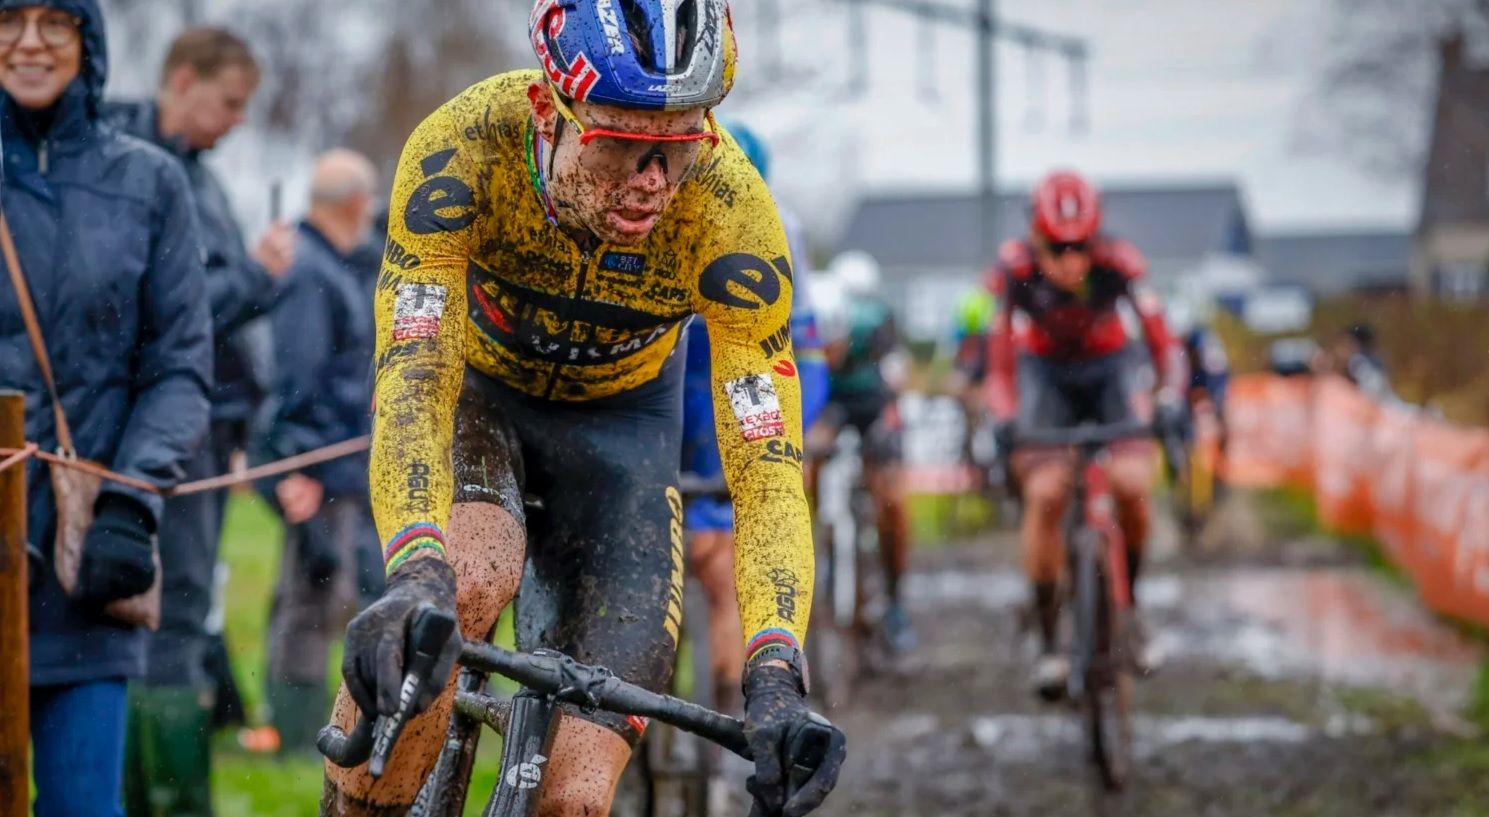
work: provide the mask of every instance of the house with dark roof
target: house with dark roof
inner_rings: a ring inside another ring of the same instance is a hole
[[[1413,237],[1407,231],[1354,230],[1260,235],[1255,242],[1257,259],[1265,271],[1267,283],[1275,285],[1289,285],[1303,288],[1315,297],[1330,297],[1350,291],[1394,291],[1407,289],[1412,255]]]
[[[1415,292],[1453,298],[1479,298],[1489,294],[1489,58],[1481,48],[1477,56],[1460,34],[1444,39],[1439,47],[1439,76],[1428,158],[1423,171],[1423,196],[1411,267],[1411,279]]]
[[[862,201],[838,244],[838,250],[859,249],[873,254],[883,266],[886,298],[897,307],[907,335],[932,339],[945,333],[957,296],[983,278],[978,200],[971,192],[875,194]],[[1170,289],[1218,261],[1252,258],[1255,244],[1240,193],[1233,182],[1103,186],[1103,231],[1133,242],[1148,259],[1151,279],[1161,288]],[[997,199],[995,228],[1000,240],[1028,235],[1028,191],[1003,192]]]

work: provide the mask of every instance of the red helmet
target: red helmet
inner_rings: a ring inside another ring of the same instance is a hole
[[[1049,241],[1059,243],[1077,243],[1090,241],[1096,236],[1101,220],[1100,199],[1095,188],[1081,176],[1071,171],[1056,171],[1045,177],[1036,187],[1032,197],[1032,221],[1035,232]]]

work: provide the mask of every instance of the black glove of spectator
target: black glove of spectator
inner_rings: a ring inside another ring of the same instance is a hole
[[[111,602],[141,594],[150,588],[155,578],[156,570],[152,553],[151,537],[154,531],[154,519],[143,504],[132,498],[120,494],[104,493],[96,500],[94,521],[85,538],[74,599],[86,607],[101,608]]]
[[[317,517],[308,522],[297,526],[300,567],[304,577],[312,587],[320,588],[326,586],[334,577],[341,564],[341,558],[336,549],[332,531],[322,517]]]
[[[455,617],[456,576],[452,568],[440,558],[421,558],[408,561],[390,575],[383,596],[354,618],[348,625],[342,671],[349,693],[365,715],[396,715],[408,657],[412,652],[409,644],[410,628],[420,604],[428,604]],[[414,703],[410,716],[418,714],[428,707],[444,688],[463,644],[457,627],[443,648],[422,694]]]
[[[747,781],[747,788],[755,800],[752,814],[768,817],[801,817],[817,808],[835,786],[846,755],[846,739],[841,731],[810,711],[806,704],[801,683],[795,672],[776,666],[765,665],[748,669],[744,682],[746,735],[754,758],[755,772]],[[825,735],[825,745],[808,746],[802,739],[808,731]],[[820,754],[820,758],[800,756],[804,754]]]

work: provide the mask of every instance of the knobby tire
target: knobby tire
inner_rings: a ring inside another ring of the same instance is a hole
[[[1103,785],[1109,791],[1120,791],[1126,782],[1131,762],[1131,674],[1119,652],[1120,615],[1112,602],[1109,579],[1098,551],[1104,544],[1096,531],[1084,527],[1076,534],[1081,537],[1076,564],[1076,601],[1078,648],[1076,671],[1080,673],[1082,690],[1079,700],[1091,755]]]

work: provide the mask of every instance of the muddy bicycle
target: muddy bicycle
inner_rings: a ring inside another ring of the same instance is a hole
[[[808,649],[809,664],[813,669],[813,690],[829,712],[848,703],[856,683],[865,677],[885,673],[895,656],[884,621],[888,605],[887,580],[881,562],[877,511],[866,481],[864,450],[868,443],[852,425],[845,424],[839,430],[819,472],[814,536],[818,552],[818,583],[812,619],[818,624]]]
[[[650,719],[693,733],[744,758],[753,758],[740,720],[670,696],[651,692],[621,680],[605,668],[586,665],[555,651],[514,652],[488,643],[466,640],[461,651],[454,709],[440,755],[409,813],[411,817],[459,817],[463,813],[482,725],[503,736],[501,769],[494,790],[482,814],[486,817],[525,817],[536,814],[562,703]],[[412,705],[431,684],[442,685],[444,680],[432,677],[441,645],[455,632],[455,618],[428,605],[418,611],[409,630],[410,657],[400,693],[400,707],[392,717],[360,715],[350,734],[332,723],[320,731],[317,748],[333,763],[346,769],[366,763],[372,778],[379,778],[412,711]],[[833,728],[818,715],[813,722],[795,734],[787,756],[797,759],[787,776],[792,791],[804,785],[827,756]],[[493,696],[484,689],[492,673],[520,683],[521,690],[509,700]]]
[[[1114,499],[1107,469],[1107,451],[1113,443],[1159,436],[1168,448],[1168,440],[1149,423],[1125,422],[1101,425],[1091,424],[1059,429],[1015,430],[1015,446],[1073,448],[1076,457],[1063,531],[1069,569],[1065,583],[1074,625],[1070,650],[1071,670],[1067,685],[1068,697],[1080,714],[1091,758],[1106,789],[1121,790],[1131,771],[1133,683],[1139,671],[1135,650],[1125,542],[1115,517]]]

